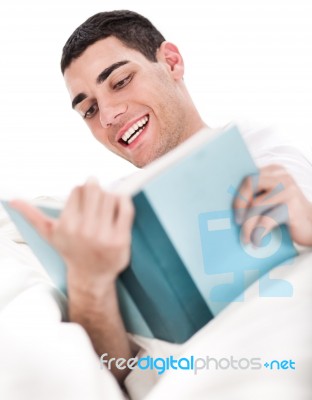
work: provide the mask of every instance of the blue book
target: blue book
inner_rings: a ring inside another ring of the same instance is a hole
[[[281,226],[265,237],[260,246],[244,245],[241,239],[241,227],[235,223],[232,207],[233,199],[244,177],[257,173],[257,169],[236,126],[229,126],[218,132],[204,129],[172,151],[154,162],[138,174],[125,180],[116,188],[117,192],[131,194],[136,211],[133,228],[130,265],[118,278],[117,285],[121,312],[127,330],[132,333],[182,344],[230,303],[234,301],[244,301],[244,290],[255,280],[259,280],[259,296],[292,296],[292,287],[287,281],[270,279],[269,271],[277,265],[288,263],[297,254],[286,226]],[[60,255],[40,237],[34,228],[4,200],[3,205],[20,232],[51,277],[57,287],[66,294],[66,267]],[[57,218],[62,210],[43,206],[42,210],[50,216]],[[259,208],[254,214],[264,211]]]

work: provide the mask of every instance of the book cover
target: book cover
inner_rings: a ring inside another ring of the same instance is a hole
[[[117,283],[121,313],[128,331],[148,337],[152,337],[176,343],[182,343],[188,339],[232,301],[243,301],[245,288],[259,278],[259,295],[264,295],[271,282],[268,273],[274,267],[291,259],[296,253],[286,226],[279,227],[267,236],[265,242],[256,249],[243,244],[240,235],[241,228],[235,224],[232,208],[233,197],[245,176],[257,173],[257,169],[237,128],[231,125],[219,133],[203,130],[173,151],[146,168],[139,177],[130,178],[116,190],[132,195],[136,213],[132,233],[131,264],[120,276]],[[58,253],[38,235],[34,228],[4,200],[2,203],[22,235],[51,277],[57,287],[66,294],[66,267]],[[291,288],[285,281],[275,282],[276,295],[291,296]],[[46,214],[57,218],[61,210],[45,207],[40,207]]]

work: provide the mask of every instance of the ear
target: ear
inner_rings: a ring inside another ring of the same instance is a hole
[[[184,64],[183,59],[177,47],[173,44],[169,42],[165,41],[164,41],[159,48],[157,57],[159,61],[162,61],[166,63],[170,69],[171,72],[173,76],[176,80],[182,79],[184,74]]]

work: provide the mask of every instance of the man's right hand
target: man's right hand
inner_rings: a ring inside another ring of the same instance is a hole
[[[117,277],[128,265],[130,258],[131,230],[134,214],[134,210],[131,200],[127,197],[123,197],[102,191],[99,185],[93,180],[88,180],[85,185],[77,187],[72,191],[59,219],[49,218],[36,208],[24,202],[16,200],[11,203],[13,207],[23,214],[45,239],[64,257],[68,270],[68,278],[69,284],[90,287],[94,290],[114,281]]]
[[[121,318],[116,288],[116,279],[129,263],[130,257],[131,231],[134,214],[134,209],[130,199],[103,192],[97,183],[89,180],[86,184],[73,190],[59,219],[49,218],[36,208],[22,201],[14,201],[10,204],[25,216],[48,242],[57,249],[64,259],[67,265],[67,274],[69,302],[69,315],[70,321],[78,323],[88,332],[95,350],[100,355],[107,352],[111,357],[128,359],[133,356],[123,322]],[[112,372],[121,384],[129,370],[113,367]]]

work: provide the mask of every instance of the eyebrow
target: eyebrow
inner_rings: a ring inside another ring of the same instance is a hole
[[[113,71],[130,62],[128,61],[130,60],[122,60],[111,65],[102,71],[98,76],[95,83],[99,84],[103,83],[111,74]],[[81,102],[88,97],[85,93],[79,93],[72,101],[72,107],[73,109]]]
[[[72,108],[74,109],[76,106],[78,104],[83,101],[83,100],[87,98],[87,95],[85,93],[81,93],[76,96],[75,97],[72,101]]]
[[[124,60],[115,63],[103,70],[98,76],[96,80],[96,83],[99,84],[103,83],[110,75],[113,71],[130,62],[128,61],[130,60]]]

